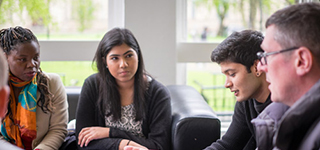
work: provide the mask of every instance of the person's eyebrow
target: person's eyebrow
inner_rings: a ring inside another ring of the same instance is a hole
[[[21,54],[21,53],[17,56],[22,57],[27,57],[29,55],[27,54]],[[40,54],[39,53],[35,53],[35,56],[39,56]]]
[[[127,51],[122,55],[125,55],[131,52],[133,52],[133,50],[131,49]],[[120,56],[120,54],[111,54],[109,55],[110,57],[115,56]]]
[[[19,53],[18,57],[26,57],[28,55],[20,54]]]
[[[222,72],[225,73],[225,74],[231,71],[235,71],[235,69],[228,69]]]
[[[131,49],[129,50],[122,55],[125,55],[129,53],[134,51]]]
[[[110,54],[109,57],[120,56],[119,54]]]

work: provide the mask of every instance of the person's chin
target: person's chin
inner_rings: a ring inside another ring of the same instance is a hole
[[[242,97],[236,97],[236,101],[238,102],[242,102],[248,100]]]
[[[275,94],[271,94],[271,101],[276,102],[280,102],[279,99],[280,98],[277,98]],[[272,92],[271,91],[271,93],[272,93]]]
[[[30,78],[29,77],[27,78],[21,79],[26,82],[27,82],[32,80],[33,78],[34,77]]]

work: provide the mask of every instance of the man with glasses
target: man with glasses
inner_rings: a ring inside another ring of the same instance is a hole
[[[319,40],[320,34],[320,3],[304,3],[293,5],[277,11],[266,21],[266,34],[261,46],[265,53],[258,52],[258,56],[261,60],[258,66],[259,70],[266,72],[267,76],[267,81],[270,83],[269,88],[271,92],[271,97],[272,101],[282,103],[290,107],[283,115],[281,119],[279,118],[279,123],[276,127],[273,145],[278,149],[284,150],[301,149],[309,150],[310,149],[319,149],[320,139],[320,125],[319,121],[320,117],[320,44]],[[271,104],[265,111],[272,106]],[[259,129],[255,132],[261,132]]]

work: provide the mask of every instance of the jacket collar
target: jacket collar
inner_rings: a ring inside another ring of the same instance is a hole
[[[275,136],[275,143],[278,148],[283,149],[289,149],[289,146],[291,146],[295,144],[299,144],[299,143],[302,139],[307,131],[315,120],[320,116],[320,108],[319,110],[320,102],[320,80],[318,80],[305,95],[302,96],[294,105],[289,108],[287,112],[283,116],[278,129]]]

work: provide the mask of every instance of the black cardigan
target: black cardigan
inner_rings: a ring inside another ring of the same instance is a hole
[[[87,147],[82,147],[78,146],[79,149],[95,149],[114,150],[118,150],[121,139],[128,139],[138,143],[150,149],[169,150],[171,146],[171,113],[170,96],[169,92],[165,86],[153,79],[150,83],[148,90],[147,98],[146,96],[147,106],[146,115],[143,120],[142,128],[145,138],[138,137],[128,132],[124,131],[114,128],[110,128],[110,138],[105,138],[91,141]],[[76,116],[76,135],[78,141],[78,135],[82,128],[88,127],[97,126],[105,127],[105,116],[101,116],[96,106],[97,105],[98,95],[97,74],[94,74],[86,79],[82,88],[79,100]]]

